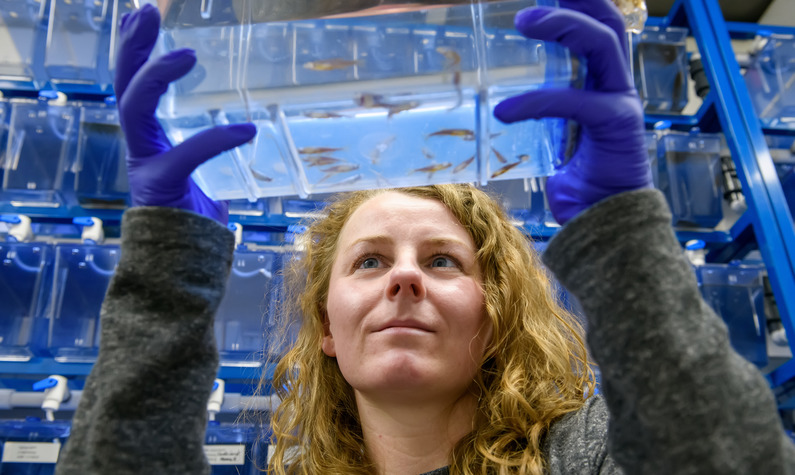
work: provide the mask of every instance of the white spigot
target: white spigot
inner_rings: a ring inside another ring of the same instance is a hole
[[[21,242],[30,242],[35,237],[32,228],[31,220],[28,216],[22,215],[1,215],[0,220],[11,225],[8,232],[7,239],[8,241]]]
[[[80,226],[82,226],[81,239],[85,244],[101,244],[105,239],[102,220],[95,217],[79,217],[73,219],[73,224]]]
[[[207,408],[209,418],[210,422],[215,420],[215,415],[220,412],[224,397],[225,387],[225,382],[221,379],[215,379],[210,397],[208,401]]]
[[[70,393],[67,384],[67,379],[59,375],[52,375],[47,378],[33,384],[34,391],[44,391],[44,399],[41,408],[45,411],[47,421],[54,421],[54,412],[60,408],[61,403],[69,399]]]

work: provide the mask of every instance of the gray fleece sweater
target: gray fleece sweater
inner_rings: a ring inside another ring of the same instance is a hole
[[[795,448],[782,430],[773,396],[760,373],[731,349],[725,325],[701,299],[693,273],[670,226],[671,218],[662,195],[652,189],[614,195],[571,220],[550,243],[544,256],[545,263],[581,302],[588,319],[588,341],[602,374],[602,396],[591,397],[582,409],[566,416],[552,426],[543,446],[550,474],[632,473],[697,474],[713,473],[762,474],[795,473]],[[210,472],[203,453],[206,405],[218,361],[213,335],[213,316],[223,293],[233,254],[233,236],[222,225],[192,213],[164,208],[135,208],[124,214],[122,258],[103,305],[100,355],[86,384],[81,403],[74,417],[72,435],[58,463],[56,474],[197,474]],[[430,473],[443,475],[446,467]]]

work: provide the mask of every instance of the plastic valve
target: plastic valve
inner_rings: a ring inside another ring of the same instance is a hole
[[[224,397],[225,387],[225,382],[221,379],[215,379],[210,397],[208,401],[207,408],[210,421],[214,420],[216,414],[220,412]]]
[[[42,409],[49,413],[56,411],[60,408],[61,403],[69,399],[70,393],[67,384],[67,379],[59,375],[52,375],[33,384],[34,391],[44,391],[44,400],[42,403]]]
[[[24,242],[30,242],[34,237],[30,218],[24,215],[0,215],[0,221],[11,224],[7,237],[7,241]]]
[[[73,224],[83,227],[81,237],[82,241],[87,244],[101,244],[105,239],[102,220],[94,217],[78,217],[73,219]]]

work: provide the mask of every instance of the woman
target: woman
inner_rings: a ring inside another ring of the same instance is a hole
[[[584,405],[584,389],[593,394],[592,376],[577,321],[557,305],[555,293],[525,236],[514,227],[491,197],[469,185],[443,185],[430,187],[364,191],[351,194],[328,207],[328,216],[308,228],[305,253],[294,269],[290,289],[296,289],[303,323],[296,344],[278,364],[274,387],[288,387],[273,423],[278,441],[275,466],[287,465],[284,453],[294,443],[303,449],[297,463],[311,473],[380,473],[381,464],[401,452],[423,454],[431,465],[412,467],[405,456],[394,460],[399,473],[421,473],[447,464],[449,455],[463,467],[503,459],[529,473],[530,468],[543,466],[540,444],[553,420]]]
[[[515,24],[523,35],[560,42],[588,60],[585,90],[540,90],[499,103],[494,114],[505,122],[550,116],[577,120],[582,137],[570,161],[547,181],[547,199],[556,218],[563,226],[544,253],[544,262],[581,303],[587,317],[590,349],[601,370],[603,397],[593,395],[587,359],[574,322],[552,301],[549,285],[526,242],[485,195],[466,184],[358,193],[330,208],[328,217],[310,230],[305,264],[296,274],[307,278],[301,306],[305,320],[296,345],[280,365],[276,380],[285,402],[273,419],[278,444],[271,468],[274,472],[319,473],[790,473],[795,465],[795,450],[782,430],[775,403],[763,377],[729,347],[726,328],[701,300],[692,272],[673,233],[664,199],[652,188],[644,141],[642,111],[627,71],[620,16],[608,0],[561,0],[562,9],[535,8],[519,12]],[[256,132],[250,124],[216,127],[172,148],[154,116],[157,101],[170,82],[187,73],[196,59],[185,49],[147,62],[160,24],[157,12],[148,7],[124,19],[115,88],[128,147],[128,169],[134,206],[124,215],[122,258],[103,307],[101,349],[73,421],[73,433],[58,466],[58,473],[207,473],[202,450],[206,403],[218,362],[211,325],[231,263],[234,239],[224,226],[227,208],[206,198],[188,176],[197,165],[223,151],[249,141]],[[287,448],[296,446],[295,456],[287,457]]]

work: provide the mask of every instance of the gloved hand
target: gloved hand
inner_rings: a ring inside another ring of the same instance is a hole
[[[228,203],[213,201],[202,192],[190,177],[195,168],[216,155],[245,143],[255,137],[256,131],[254,124],[239,124],[215,127],[196,134],[173,148],[154,114],[161,95],[166,92],[169,83],[186,75],[196,62],[195,52],[188,49],[176,50],[159,58],[146,62],[158,37],[160,18],[158,10],[149,4],[139,10],[122,18],[120,29],[120,43],[114,87],[118,102],[121,126],[127,141],[127,168],[133,206],[158,206],[179,208],[196,212],[225,224],[228,220]]]
[[[515,24],[518,31],[527,37],[548,41],[556,41],[569,48],[572,53],[583,56],[587,62],[587,74],[584,89],[542,89],[506,99],[495,107],[494,114],[497,119],[507,123],[523,120],[556,117],[575,120],[580,126],[579,142],[571,159],[559,168],[555,175],[549,177],[546,186],[547,197],[552,214],[560,224],[564,224],[578,213],[609,196],[625,191],[652,187],[652,177],[645,141],[643,110],[628,69],[623,17],[610,0],[560,0],[561,8],[536,7],[523,10],[516,15]]]

